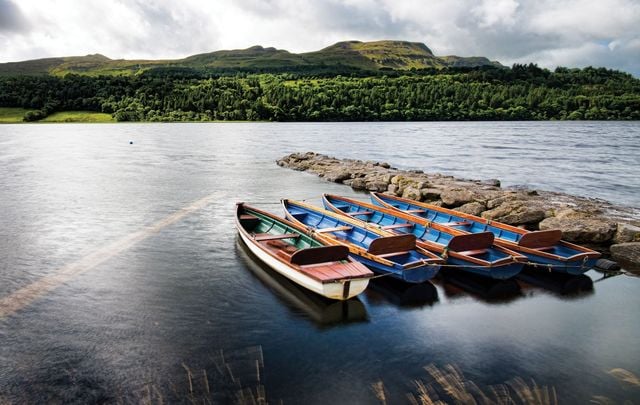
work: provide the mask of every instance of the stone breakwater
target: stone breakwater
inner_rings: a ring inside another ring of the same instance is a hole
[[[461,179],[446,175],[425,173],[419,170],[400,170],[387,163],[347,159],[339,159],[312,152],[290,154],[276,161],[279,166],[315,174],[329,181],[347,185],[355,190],[383,192],[452,209],[531,230],[560,229],[565,240],[589,246],[604,252],[610,251],[614,259],[632,268],[640,268],[640,209],[618,206],[603,200],[576,196],[554,192],[516,188],[502,188],[499,179],[477,180]]]

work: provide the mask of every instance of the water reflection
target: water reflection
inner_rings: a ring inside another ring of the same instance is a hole
[[[554,386],[565,403],[588,403],[594,394],[622,404],[629,395],[602,372],[620,367],[637,373],[640,294],[638,277],[610,277],[595,286],[598,293],[567,301],[519,278],[520,293],[510,281],[470,288],[469,278],[427,284],[416,287],[377,281],[359,300],[333,306],[262,266],[234,243],[233,200],[265,202],[264,209],[280,213],[279,198],[318,199],[323,192],[367,198],[343,185],[277,166],[273,160],[293,151],[313,150],[341,157],[387,161],[395,166],[476,178],[501,178],[504,185],[520,184],[577,193],[638,205],[638,167],[640,125],[636,123],[598,123],[596,130],[570,134],[587,123],[541,123],[199,124],[1,126],[0,133],[0,298],[91,253],[91,247],[107,245],[214,191],[223,194],[202,210],[179,221],[55,289],[14,315],[0,321],[0,403],[234,403],[240,390],[265,386],[268,397],[291,403],[377,403],[370,384],[383,378],[390,403],[404,403],[411,382],[424,377],[424,364],[456,364],[481,388],[517,376]],[[483,149],[469,165],[452,164],[456,145],[476,151],[483,145],[501,145],[543,151],[526,156]],[[572,141],[587,141],[600,145],[591,155],[617,156],[613,164],[583,165],[584,153],[571,153]],[[507,286],[514,301],[525,291],[527,298],[504,305],[485,305],[482,295],[492,297]],[[264,345],[264,369],[258,351],[244,350],[257,344]],[[345,133],[355,148],[344,149]],[[595,280],[603,276],[590,271],[587,276]],[[590,182],[575,176],[587,174]]]
[[[407,283],[387,277],[371,280],[365,292],[369,301],[373,304],[379,304],[383,302],[387,302],[401,307],[412,308],[421,308],[425,306],[431,306],[438,301],[438,291],[435,286],[428,281],[418,284]]]
[[[488,303],[497,304],[507,303],[515,300],[523,296],[520,286],[514,279],[501,280],[493,279],[462,271],[455,269],[444,269],[439,274],[439,278],[442,284],[443,289],[447,297],[454,298],[465,296],[469,294],[480,300]]]
[[[405,307],[418,307],[431,306],[438,301],[438,292],[434,285],[428,281],[420,284],[412,284],[393,279],[387,277],[371,280],[369,285],[365,293],[369,301],[374,303],[386,301],[398,306]]]
[[[329,300],[311,292],[299,286],[270,268],[256,257],[241,240],[236,238],[236,252],[248,269],[268,288],[289,307],[301,311],[318,326],[324,327],[355,322],[364,322],[368,321],[367,311],[364,305],[357,297],[344,301]]]
[[[560,273],[546,272],[535,269],[525,268],[517,277],[523,289],[539,288],[543,289],[563,298],[581,298],[593,294],[594,291],[593,282],[589,277],[583,274],[579,275],[572,275]]]

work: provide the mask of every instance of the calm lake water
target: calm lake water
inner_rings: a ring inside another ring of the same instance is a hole
[[[431,381],[423,367],[432,364],[440,368],[452,363],[480,387],[503,383],[518,376],[555,389],[562,402],[585,403],[598,394],[617,401],[640,399],[640,388],[623,383],[608,371],[619,367],[640,374],[640,279],[626,275],[605,278],[595,270],[574,278],[532,273],[507,282],[491,282],[450,272],[432,283],[412,287],[382,280],[354,301],[331,304],[294,286],[255,261],[238,239],[233,224],[233,202],[246,201],[277,213],[282,196],[318,202],[322,191],[364,197],[347,187],[275,165],[274,160],[288,153],[311,150],[336,156],[387,161],[392,165],[471,178],[498,178],[506,185],[520,185],[602,198],[636,207],[640,206],[640,123],[431,123],[14,125],[0,125],[0,297],[7,314],[0,316],[0,403],[71,403],[211,400],[220,403],[233,401],[239,392],[254,393],[261,384],[269,402],[320,404],[379,403],[371,385],[382,380],[391,403],[407,402],[406,393],[416,392],[415,380]]]

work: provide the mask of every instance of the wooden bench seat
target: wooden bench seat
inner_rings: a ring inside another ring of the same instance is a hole
[[[447,246],[451,251],[458,252],[462,254],[470,255],[482,253],[491,247],[494,241],[494,235],[490,232],[480,232],[482,233],[477,233],[454,236],[449,242]]]
[[[396,256],[407,254],[410,252],[408,251],[400,251],[396,252],[393,252],[384,254],[376,255],[379,257],[384,258]]]
[[[368,253],[378,256],[393,253],[406,252],[415,249],[416,237],[412,234],[403,234],[401,235],[382,237],[375,239],[371,242],[367,250]]]
[[[439,225],[446,226],[465,226],[470,225],[473,223],[466,221],[452,221],[454,222],[439,223],[435,222]]]
[[[390,229],[409,228],[413,227],[414,225],[410,223],[399,223],[395,224],[387,225],[380,227],[385,230]]]
[[[489,250],[487,249],[478,249],[474,250],[471,250],[456,252],[462,255],[469,256],[471,256],[483,254],[487,252]]]
[[[310,276],[323,282],[329,282],[333,280],[337,280],[354,278],[369,277],[373,275],[370,271],[357,263],[350,263],[344,262],[340,263],[332,262],[327,263],[304,265],[300,266],[300,271]]]
[[[315,232],[320,233],[328,233],[342,231],[349,231],[353,229],[351,226],[338,226],[336,227],[326,228],[322,228],[315,230]]]
[[[353,212],[347,212],[346,214],[350,216],[366,215],[370,215],[374,213],[371,211],[355,211]]]
[[[249,231],[250,231],[256,227],[261,222],[260,218],[257,217],[251,214],[240,214],[238,219],[243,228],[244,228]]]
[[[556,246],[543,246],[545,247],[540,247],[534,248],[532,249],[539,251],[550,251],[556,248],[554,247]]]
[[[543,248],[544,249],[552,248],[559,243],[562,237],[562,232],[559,230],[543,230],[541,231],[536,231],[530,232],[523,234],[518,242],[518,245],[526,248],[539,249]]]
[[[254,236],[254,240],[259,241],[266,241],[271,240],[286,239],[297,238],[301,235],[295,233],[283,234],[274,234],[264,233],[262,234],[255,234]]]
[[[292,255],[299,250],[296,246],[289,244],[284,243],[279,240],[272,240],[267,243],[279,249],[277,252],[277,255],[291,262]],[[273,245],[278,241],[279,245]]]

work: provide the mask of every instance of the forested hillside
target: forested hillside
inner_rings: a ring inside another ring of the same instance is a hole
[[[514,65],[511,69],[494,67],[395,70],[364,74],[360,73],[346,74],[311,72],[307,74],[254,74],[208,75],[178,68],[155,69],[138,75],[118,76],[14,76],[0,77],[0,107],[17,107],[34,110],[25,115],[25,121],[39,120],[56,111],[80,110],[110,113],[117,121],[248,120],[305,121],[378,120],[536,120],[559,119],[640,119],[640,81],[626,73],[599,68],[545,70],[533,65]]]

